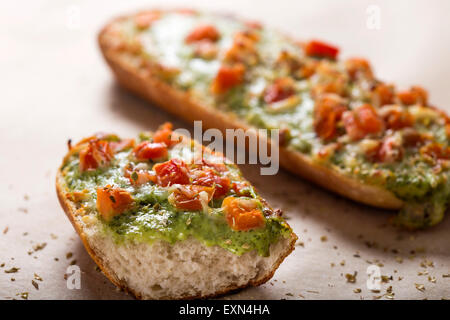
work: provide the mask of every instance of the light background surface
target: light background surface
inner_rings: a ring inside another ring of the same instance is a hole
[[[58,203],[54,189],[56,169],[66,151],[67,138],[76,140],[97,131],[112,131],[124,136],[135,136],[140,130],[153,129],[166,120],[173,121],[176,127],[192,127],[128,94],[117,86],[101,57],[96,42],[97,31],[112,17],[141,8],[160,6],[181,6],[235,13],[247,18],[260,20],[300,39],[319,38],[338,45],[341,49],[341,57],[364,56],[370,59],[379,78],[397,83],[401,89],[413,84],[420,84],[429,89],[432,103],[449,111],[450,43],[450,1],[330,1],[260,1],[79,1],[2,1],[0,8],[0,89],[0,263],[6,263],[0,270],[0,299],[18,298],[16,293],[29,292],[29,299],[130,299],[126,294],[118,291],[95,267]],[[303,245],[297,245],[295,252],[286,259],[270,282],[260,287],[248,289],[223,298],[300,299],[372,299],[383,294],[390,285],[397,299],[433,299],[450,298],[450,279],[442,276],[450,273],[450,217],[431,230],[409,233],[386,226],[391,213],[360,205],[329,193],[282,170],[277,176],[259,177],[259,166],[242,166],[243,171],[274,207],[282,208]],[[389,283],[383,283],[381,293],[374,293],[366,288],[366,268],[375,261],[382,263],[381,274],[394,277]],[[68,291],[64,277],[67,267],[74,258],[82,271],[82,289]],[[381,11],[381,29],[375,31],[366,27],[368,5],[377,5]],[[80,9],[80,28],[68,28],[71,5]],[[35,272],[44,279],[36,291],[31,282]],[[347,283],[345,274],[357,272],[356,283]],[[44,249],[28,254],[35,244],[47,243]],[[436,283],[429,282],[428,275],[417,275],[424,270],[436,278]],[[434,267],[420,267],[424,259],[433,262]],[[4,273],[13,266],[21,269],[13,274]],[[417,291],[415,284],[424,284],[425,292]],[[355,288],[360,288],[362,293],[354,293]],[[70,251],[73,258],[65,258]]]

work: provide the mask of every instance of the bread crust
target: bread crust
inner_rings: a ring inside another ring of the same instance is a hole
[[[120,39],[114,39],[114,35],[109,32],[113,24],[124,17],[120,17],[112,21],[103,28],[99,34],[98,41],[102,53],[120,85],[146,100],[155,104],[169,112],[190,122],[200,119],[206,128],[216,128],[225,133],[225,129],[248,129],[252,127],[240,120],[234,114],[225,112],[198,102],[189,93],[176,89],[159,79],[154,68],[148,66],[144,68],[137,68],[123,58],[126,53],[116,47]],[[299,152],[280,146],[279,151],[280,165],[291,172],[334,192],[358,202],[385,209],[399,209],[403,206],[403,202],[388,190],[378,186],[366,184],[355,178],[342,174],[335,168],[313,162],[311,158]],[[249,132],[259,139],[263,139],[270,143],[256,132]]]
[[[90,256],[110,281],[122,290],[132,295],[137,299],[145,299],[142,295],[131,288],[126,282],[119,279],[111,268],[104,261],[102,257],[89,243],[87,236],[83,230],[83,226],[76,218],[76,207],[74,203],[67,198],[64,191],[63,180],[61,173],[62,166],[57,170],[56,181],[56,191],[58,199],[64,211],[80,238],[85,248]],[[279,266],[283,261],[295,248],[295,243],[298,238],[294,232],[291,232],[290,238],[288,239],[285,249],[275,262],[272,269],[261,277],[252,279],[247,283],[241,286],[233,285],[209,295],[201,295],[177,297],[163,297],[167,300],[182,299],[203,299],[215,297],[227,294],[228,293],[251,286],[258,286],[270,280]],[[67,157],[68,155],[64,159],[63,164]]]

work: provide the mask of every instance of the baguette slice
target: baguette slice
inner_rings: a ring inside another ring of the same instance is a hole
[[[90,186],[78,193],[68,187],[66,176],[70,171],[66,167],[70,161],[77,161],[80,152],[92,141],[99,141],[95,136],[84,140],[70,149],[57,173],[56,182],[56,190],[61,205],[78,234],[90,256],[113,284],[140,299],[190,299],[214,297],[238,289],[262,284],[269,280],[283,260],[293,251],[297,237],[277,213],[271,209],[265,201],[258,196],[259,201],[273,214],[278,217],[288,234],[280,235],[277,241],[270,244],[268,255],[261,255],[255,249],[247,250],[241,255],[233,253],[221,246],[208,244],[191,235],[173,243],[160,238],[149,242],[133,238],[120,241],[105,230],[105,220],[98,206],[91,205],[91,210],[87,210],[89,196],[94,197]],[[190,140],[186,139],[181,142],[191,144]],[[209,150],[205,148],[202,152],[209,154]]]
[[[201,120],[205,128],[216,128],[224,131],[229,128],[240,129],[249,129],[253,126],[240,119],[233,113],[215,108],[201,101],[188,91],[181,90],[172,85],[167,81],[166,72],[170,73],[170,69],[166,69],[162,64],[153,61],[149,62],[146,58],[139,54],[139,46],[130,46],[118,31],[117,24],[130,18],[129,16],[115,19],[105,26],[99,34],[98,41],[104,57],[120,85],[141,97],[155,104],[169,112],[188,121]],[[308,156],[292,149],[281,147],[279,157],[281,166],[288,170],[321,186],[343,196],[359,202],[377,207],[389,209],[401,209],[405,203],[390,191],[377,185],[368,184],[352,176],[345,175],[331,166],[326,166],[314,161]],[[146,12],[130,16],[137,18]],[[250,130],[249,134],[254,134]],[[265,137],[256,137],[262,139]]]

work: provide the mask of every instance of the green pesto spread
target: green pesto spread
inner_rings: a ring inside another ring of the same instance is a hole
[[[236,165],[226,161],[227,170],[225,174],[232,182],[246,182],[246,187],[238,194],[232,189],[225,195],[257,200],[259,209],[264,213],[265,226],[244,231],[235,231],[228,225],[221,207],[223,197],[210,200],[207,210],[191,211],[178,209],[168,201],[170,192],[170,187],[163,187],[151,181],[138,186],[131,184],[130,179],[124,176],[125,167],[131,165],[152,173],[152,168],[157,162],[151,161],[138,161],[133,155],[133,149],[129,149],[118,152],[106,167],[80,172],[80,160],[78,151],[73,152],[65,161],[61,169],[61,173],[65,182],[66,194],[70,196],[77,192],[83,192],[87,195],[80,201],[76,202],[77,207],[83,209],[83,215],[91,215],[97,218],[101,226],[102,232],[113,237],[118,245],[129,241],[151,243],[155,240],[163,240],[172,244],[193,237],[208,246],[217,245],[235,254],[240,255],[249,251],[256,250],[260,256],[268,256],[270,245],[278,241],[282,237],[291,237],[292,229],[261,199],[252,186],[243,179],[239,170]],[[128,210],[109,221],[105,221],[99,213],[96,206],[97,198],[97,188],[109,185],[125,190],[130,193],[135,203],[132,209]],[[178,145],[178,147],[169,149],[169,156],[159,162],[168,161],[172,159],[188,159],[193,152],[191,146]],[[140,136],[144,139],[151,139],[148,133]]]
[[[222,65],[230,64],[226,60],[227,51],[233,46],[233,40],[237,33],[250,29],[246,23],[229,17],[197,13],[162,12],[160,16],[147,27],[138,27],[133,17],[117,22],[125,43],[139,44],[140,50],[136,54],[144,60],[156,63],[170,70],[171,76],[161,78],[179,89],[192,93],[192,97],[226,112],[232,112],[242,119],[259,128],[277,128],[284,131],[284,147],[303,153],[323,165],[332,167],[342,173],[389,190],[406,203],[396,221],[411,228],[419,228],[433,225],[441,221],[447,207],[450,191],[448,159],[429,156],[421,151],[422,146],[437,142],[443,150],[448,150],[449,144],[446,128],[447,120],[440,112],[419,103],[407,105],[394,96],[388,107],[378,103],[373,97],[373,90],[380,83],[371,72],[361,72],[357,78],[351,78],[346,62],[330,58],[308,56],[303,47],[272,29],[263,27],[252,29],[259,37],[253,44],[259,58],[251,63],[244,61],[245,77],[243,82],[218,95],[211,92],[211,85]],[[315,125],[315,108],[318,97],[313,94],[330,84],[337,84],[336,94],[343,98],[346,110],[350,112],[365,103],[372,104],[379,118],[392,106],[412,117],[412,124],[392,130],[385,123],[382,131],[367,134],[359,139],[350,139],[346,131],[346,125],[341,121],[336,122],[336,135],[330,139],[324,139],[318,135]],[[221,36],[214,43],[215,55],[205,58],[196,54],[196,45],[184,40],[197,26],[213,25]],[[276,79],[285,77],[293,81],[293,92],[290,99],[269,103],[263,98],[266,91]],[[376,143],[383,144],[387,139],[391,139],[394,151],[388,150],[389,155],[398,151],[401,157],[376,162],[367,155],[367,146]],[[312,75],[303,76],[293,73],[279,58],[286,53],[300,65],[313,64],[316,68]],[[409,145],[405,142],[411,133],[415,135],[427,136],[422,145]],[[327,149],[327,156],[323,160],[319,154]]]

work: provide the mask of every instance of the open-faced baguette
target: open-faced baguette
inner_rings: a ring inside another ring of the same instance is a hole
[[[450,117],[428,104],[426,91],[418,86],[405,91],[396,91],[393,85],[386,84],[375,78],[368,62],[361,58],[352,58],[345,61],[336,60],[338,49],[318,41],[300,44],[257,23],[250,23],[230,17],[215,16],[187,10],[175,11],[150,10],[115,19],[103,28],[98,39],[104,57],[122,86],[147,100],[188,121],[201,120],[205,128],[231,129],[274,128],[280,129],[279,159],[282,167],[341,195],[362,203],[386,209],[401,209],[397,222],[410,228],[421,228],[433,225],[442,220],[450,197],[449,168],[450,150],[448,137],[450,133]],[[278,46],[276,50],[271,50],[270,38]],[[248,135],[258,135],[257,131],[248,131]],[[214,63],[221,64],[217,72]]]
[[[157,65],[141,64],[141,58],[121,47],[121,40],[115,32],[114,23],[125,18],[119,18],[106,26],[100,33],[98,39],[100,47],[104,57],[114,73],[119,83],[124,87],[145,99],[158,105],[171,113],[191,122],[200,120],[206,128],[216,128],[225,132],[226,128],[245,129],[252,128],[249,124],[237,118],[235,114],[219,110],[198,101],[188,92],[176,89],[161,79]],[[404,203],[391,192],[378,186],[366,184],[360,180],[344,175],[333,168],[314,163],[311,158],[299,152],[280,147],[280,163],[283,167],[296,174],[339,194],[359,202],[378,207],[390,209],[400,209]],[[248,134],[254,134],[250,130]]]
[[[81,191],[69,187],[65,175],[71,172],[67,167],[72,160],[78,169],[78,158],[81,151],[99,139],[94,137],[85,140],[70,149],[57,173],[56,188],[60,204],[80,237],[88,253],[104,273],[115,285],[141,299],[188,299],[212,297],[249,286],[257,286],[269,280],[285,257],[293,250],[297,237],[285,222],[281,222],[287,231],[268,247],[268,254],[262,255],[255,250],[248,249],[242,254],[236,254],[218,245],[207,244],[192,236],[171,243],[163,239],[148,241],[133,238],[120,241],[104,230],[109,230],[102,213],[99,208],[97,195],[97,209],[93,206],[89,207],[89,201],[96,195],[88,188]],[[271,210],[263,199],[258,198],[269,211]]]

